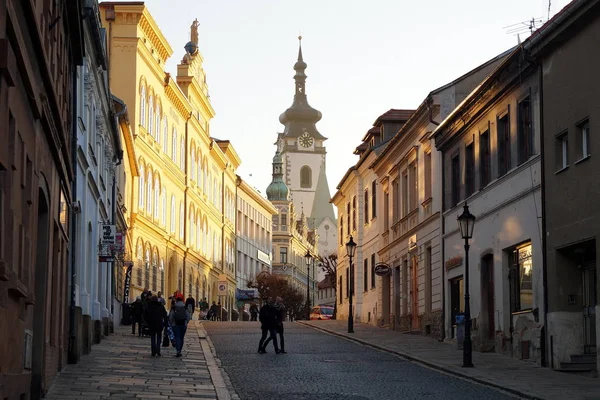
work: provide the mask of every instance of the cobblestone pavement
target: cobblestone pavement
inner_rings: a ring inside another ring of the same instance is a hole
[[[199,321],[192,321],[188,327],[184,343],[183,358],[174,358],[175,352],[174,347],[162,348],[162,357],[151,357],[150,338],[131,335],[131,327],[117,327],[114,334],[103,340],[100,344],[93,346],[90,354],[82,357],[78,364],[69,365],[59,374],[46,397],[50,400],[85,399],[188,399],[192,398],[211,399],[230,399],[221,376],[205,340],[201,339],[205,334]],[[208,353],[205,358],[205,352],[208,348]]]
[[[424,367],[391,354],[373,349],[296,323],[285,323],[286,350],[288,354],[276,355],[271,344],[264,355],[257,354],[260,331],[258,322],[205,322],[204,326],[216,350],[216,354],[223,366],[239,398],[246,400],[356,400],[375,399],[379,400],[426,399],[496,400],[515,399],[512,395]]]
[[[473,352],[474,368],[462,368],[462,351],[457,348],[456,344],[443,343],[433,339],[418,335],[408,335],[362,323],[354,323],[354,334],[347,334],[347,320],[330,321],[302,321],[298,324],[308,325],[320,330],[386,351],[392,354],[396,354],[438,370],[480,383],[500,388],[528,399],[561,400],[600,400],[600,379],[552,371],[551,369],[539,367],[533,363],[493,353]]]

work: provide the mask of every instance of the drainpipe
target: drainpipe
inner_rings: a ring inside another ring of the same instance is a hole
[[[75,287],[76,279],[76,252],[77,234],[76,230],[77,226],[76,222],[77,218],[77,214],[71,205],[71,233],[69,237],[71,247],[70,274],[71,272],[70,283],[70,296],[69,321],[68,363],[75,364],[79,361],[78,358],[76,344],[75,319],[76,297]],[[78,116],[77,109],[78,100],[77,93],[74,89],[72,106],[74,111],[72,114],[73,129],[71,141],[72,165],[74,173],[74,178],[72,184],[72,199],[76,199],[77,193],[77,126],[78,128],[77,120]],[[73,87],[77,89],[77,74],[73,74]]]

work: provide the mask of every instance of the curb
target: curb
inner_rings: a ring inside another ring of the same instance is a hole
[[[447,374],[456,376],[466,380],[470,380],[479,384],[501,390],[520,397],[523,398],[533,400],[545,400],[544,398],[529,394],[516,389],[506,387],[496,383],[480,378],[471,376],[449,368],[447,366],[433,362],[399,351],[387,348],[387,347],[374,344],[362,339],[357,338],[322,327],[318,327],[302,321],[296,321],[298,324],[336,336],[340,337],[353,342],[382,351],[399,356],[409,361],[424,365],[430,368],[441,371]]]
[[[197,321],[196,324],[196,331],[200,340],[200,344],[205,357],[206,363],[215,389],[216,395],[218,400],[240,400],[240,396],[236,393],[229,377],[223,368],[221,363],[216,354],[216,350],[201,322]]]

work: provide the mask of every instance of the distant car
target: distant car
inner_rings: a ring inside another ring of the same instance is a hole
[[[332,319],[334,311],[334,307],[328,306],[315,306],[311,311],[310,316],[310,320],[328,320]]]

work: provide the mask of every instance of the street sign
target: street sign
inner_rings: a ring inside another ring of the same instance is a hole
[[[101,244],[104,246],[109,245],[113,245],[115,244],[116,234],[116,225],[103,225],[102,228],[102,233]]]
[[[391,270],[390,266],[384,263],[377,263],[374,269],[375,274],[379,276],[387,276],[391,275]]]
[[[225,281],[219,281],[218,284],[218,294],[219,296],[223,296],[227,295],[227,282]]]

